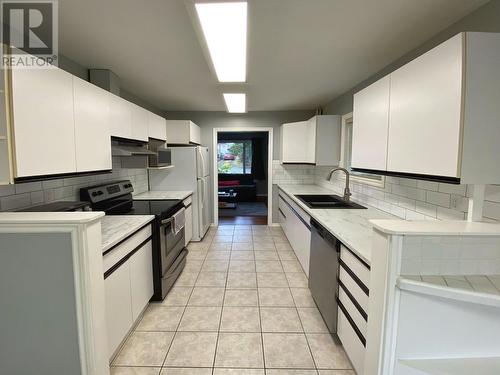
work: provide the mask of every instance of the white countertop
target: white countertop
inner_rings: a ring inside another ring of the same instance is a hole
[[[141,193],[134,196],[133,199],[138,200],[163,200],[180,199],[182,200],[192,195],[194,191],[150,191]]]
[[[114,215],[110,216],[106,215],[101,219],[102,243],[102,251],[104,252],[135,232],[136,231],[154,219],[154,215]]]
[[[78,224],[89,223],[98,220],[105,215],[103,212],[87,212],[0,212],[0,224]]]
[[[441,236],[500,236],[500,224],[483,222],[451,221],[416,221],[394,220],[371,220],[374,228],[384,233],[399,235],[418,235]]]
[[[347,247],[358,255],[369,264],[371,263],[371,257],[373,229],[373,224],[369,221],[372,219],[394,219],[394,216],[372,207],[362,204],[368,209],[311,209],[293,195],[298,194],[338,194],[337,192],[317,185],[286,185],[278,184],[278,187],[306,212],[330,232]]]

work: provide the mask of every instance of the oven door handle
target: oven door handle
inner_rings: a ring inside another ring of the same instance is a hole
[[[164,226],[172,222],[175,219],[172,217],[165,219],[161,221],[161,225]]]

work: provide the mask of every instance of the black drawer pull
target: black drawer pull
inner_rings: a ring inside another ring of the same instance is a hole
[[[368,318],[367,314],[364,310],[359,303],[354,297],[344,284],[342,282],[340,279],[337,279],[339,285],[346,294],[358,311],[364,319],[366,322]]]
[[[337,295],[336,299],[339,307],[343,313],[361,342],[364,347],[366,347],[366,340],[365,338],[357,326],[352,318],[349,314],[346,309],[342,304],[340,300]]]
[[[339,263],[341,266],[358,285],[363,291],[365,294],[369,296],[369,289],[359,278],[344,262],[342,259],[339,259]]]

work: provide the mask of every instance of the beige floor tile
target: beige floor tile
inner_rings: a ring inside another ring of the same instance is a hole
[[[259,300],[260,306],[283,307],[295,307],[293,299],[291,294],[289,288],[259,288],[258,290]]]
[[[136,331],[175,331],[177,328],[180,320],[184,311],[184,307],[166,307],[156,304],[150,304],[136,328]]]
[[[350,369],[352,368],[348,359],[340,343],[335,343],[331,335],[329,334],[307,334],[307,339],[317,367],[319,369]]]
[[[231,260],[255,260],[254,253],[253,251],[232,251],[231,254]]]
[[[315,307],[313,308],[297,308],[300,319],[302,323],[303,328],[306,333],[328,333],[328,329],[318,309]]]
[[[212,368],[163,368],[160,374],[161,375],[211,375],[212,373]]]
[[[218,368],[214,369],[214,375],[265,375],[264,369],[233,369]]]
[[[111,367],[110,370],[110,374],[113,375],[157,375],[160,373],[161,367]]]
[[[176,287],[181,287],[179,286],[185,287],[194,286],[196,282],[199,272],[189,272],[185,270],[183,270],[181,274],[176,281],[175,284]]]
[[[231,235],[220,235],[218,234],[214,236],[212,244],[219,243],[231,243],[233,240],[233,236]]]
[[[309,287],[308,286],[308,280],[306,276],[303,272],[298,272],[300,273],[285,273],[288,282],[290,287],[305,288]]]
[[[197,287],[195,287],[188,302],[188,306],[221,306],[223,302],[224,296],[224,288]]]
[[[133,332],[128,338],[121,350],[115,359],[112,365],[123,366],[161,366],[174,336],[174,333],[170,332]]]
[[[275,245],[277,250],[280,251],[293,251],[289,243],[288,242],[284,242],[280,243],[276,242],[276,239],[275,241]]]
[[[234,232],[234,226],[223,226],[225,227],[220,227],[215,231],[215,235],[217,236],[232,235]]]
[[[354,370],[319,370],[319,375],[356,375],[356,374]]]
[[[224,272],[201,272],[198,277],[197,281],[196,282],[196,286],[215,287],[225,287],[226,281],[226,273]]]
[[[307,288],[290,288],[296,307],[316,307],[316,305],[312,297],[310,290]]]
[[[258,306],[258,302],[257,291],[256,289],[231,289],[226,291],[224,301],[224,306]]]
[[[232,250],[235,251],[249,251],[253,250],[253,242],[233,242],[232,245]]]
[[[256,268],[257,272],[284,272],[280,261],[275,261],[269,260],[271,261],[263,260],[256,260]]]
[[[215,367],[229,367],[252,368],[264,368],[261,334],[259,333],[220,333],[218,340]]]
[[[229,260],[230,258],[231,252],[229,251],[209,250],[206,257],[207,260]]]
[[[255,261],[251,260],[231,260],[229,266],[229,272],[255,272]]]
[[[199,251],[189,250],[189,252],[187,258],[188,261],[193,260],[203,260],[206,258],[208,251]]]
[[[288,287],[287,279],[286,278],[284,273],[258,273],[257,276],[257,280],[258,286],[259,288],[272,287]]]
[[[274,243],[272,241],[266,242],[255,242],[254,240],[254,250],[257,251],[267,251],[276,250]]]
[[[189,331],[193,332],[200,331],[209,331],[214,332],[218,331],[220,320],[221,313],[222,307],[202,307],[188,306],[185,311],[180,322],[179,326],[178,331]]]
[[[265,362],[267,367],[271,368],[314,369],[315,367],[306,339],[304,334],[290,333],[285,334],[269,333],[264,333],[263,335]]]
[[[260,327],[260,319],[258,307],[236,307],[224,306],[222,313],[222,317],[220,329],[221,332],[261,332]]]
[[[203,263],[203,261],[201,260],[188,260],[184,268],[183,272],[199,272]]]
[[[279,254],[275,251],[256,251],[254,252],[255,256],[255,259],[258,260],[273,260],[277,261],[279,260],[278,255]]]
[[[229,260],[205,260],[202,267],[202,271],[205,272],[227,272],[228,267],[229,263]]]
[[[206,250],[209,248],[210,244],[210,242],[190,242],[187,247],[189,251],[190,250]]]
[[[266,375],[316,375],[319,373],[315,370],[306,370],[286,369],[267,369],[266,371]]]
[[[165,361],[164,367],[212,367],[214,359],[217,340],[217,333],[213,332],[177,332],[175,336]]]
[[[226,289],[252,288],[257,288],[256,273],[239,273],[229,272],[228,275]]]
[[[281,261],[282,260],[297,260],[297,258],[294,252],[292,251],[282,251],[278,250],[278,255]]]
[[[286,237],[284,236],[274,236],[273,234],[273,240],[276,245],[281,244],[288,244],[288,241]]]
[[[233,235],[233,243],[248,243],[253,241],[253,239],[252,235],[248,233],[244,234],[238,234],[240,233]]]
[[[299,260],[283,260],[281,261],[284,271],[287,272],[295,272],[299,273],[304,271],[303,270],[301,264],[297,261]]]
[[[231,242],[228,242],[224,243],[212,243],[209,248],[209,251],[213,250],[216,251],[230,251],[232,246],[232,244]]]
[[[260,308],[262,327],[262,332],[303,332],[302,327],[296,308],[285,308],[279,307],[277,308],[265,307]]]
[[[164,300],[160,304],[163,306],[183,306],[187,305],[188,301],[194,287],[182,287],[175,285],[168,293]]]

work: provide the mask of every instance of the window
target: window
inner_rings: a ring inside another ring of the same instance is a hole
[[[244,141],[228,141],[218,142],[217,151],[217,158],[218,174],[252,174],[252,140],[246,140]]]
[[[351,167],[352,159],[352,150],[353,130],[353,126],[355,126],[353,122],[353,117],[352,113],[351,113],[342,117],[342,129],[341,160],[340,165],[345,168],[350,172],[352,181],[357,181],[376,186],[384,187],[385,183],[385,178],[379,175],[364,173],[352,171]]]

